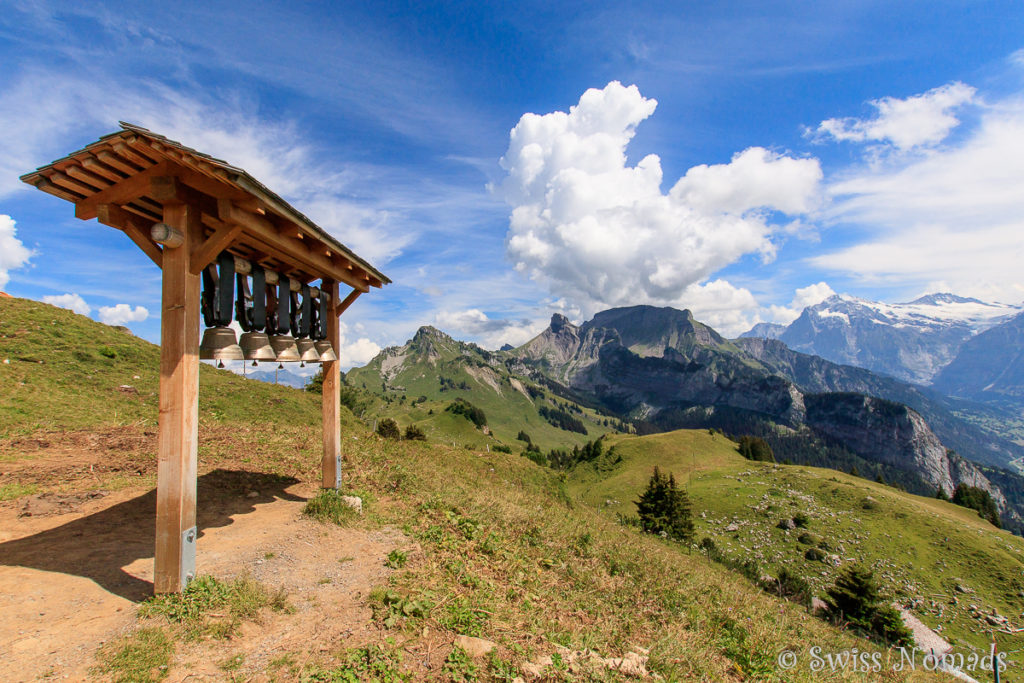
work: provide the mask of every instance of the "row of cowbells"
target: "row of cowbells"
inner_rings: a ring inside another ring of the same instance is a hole
[[[330,343],[326,340],[296,339],[289,335],[268,335],[264,332],[252,331],[243,333],[240,340],[236,341],[235,331],[225,325],[206,328],[200,347],[200,359],[216,361],[240,360],[313,363],[337,361],[338,357]]]

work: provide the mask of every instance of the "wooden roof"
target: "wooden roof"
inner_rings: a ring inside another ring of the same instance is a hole
[[[186,195],[200,206],[208,244],[203,256],[212,262],[221,249],[306,283],[319,279],[332,279],[361,291],[391,283],[389,279],[245,171],[141,127],[121,122],[121,130],[110,134],[76,152],[21,177],[24,182],[75,204],[76,217],[85,220],[97,218],[103,223],[123,230],[159,264],[162,251],[149,235],[152,225],[162,222],[164,202],[180,202]]]

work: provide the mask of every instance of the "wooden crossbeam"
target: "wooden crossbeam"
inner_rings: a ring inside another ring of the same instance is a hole
[[[240,224],[232,224],[228,223],[219,228],[200,245],[195,250],[191,256],[190,265],[190,272],[197,274],[201,273],[204,268],[215,260],[221,251],[229,247],[245,228]]]
[[[139,220],[117,205],[111,204],[104,204],[97,207],[97,218],[102,224],[122,230],[158,266],[162,268],[163,262],[163,249],[153,241],[150,235],[149,227],[142,224]]]
[[[335,308],[335,315],[339,316],[347,310],[363,291],[357,289],[353,289],[344,300],[340,301]]]

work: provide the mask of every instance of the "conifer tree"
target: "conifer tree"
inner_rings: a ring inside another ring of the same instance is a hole
[[[826,611],[836,621],[845,623],[849,628],[891,645],[909,646],[913,644],[912,635],[903,622],[897,610],[884,600],[875,582],[872,570],[858,564],[854,564],[847,567],[837,578],[834,587],[827,589]]]
[[[635,503],[637,507],[642,529],[648,533],[662,534],[671,539],[687,543],[692,541],[694,533],[690,502],[685,491],[678,488],[673,475],[663,475],[656,466],[646,488]]]

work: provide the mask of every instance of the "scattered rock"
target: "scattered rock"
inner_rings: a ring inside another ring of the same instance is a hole
[[[362,514],[362,499],[357,496],[341,496],[341,500],[343,504],[355,510],[358,514]]]
[[[471,657],[476,658],[484,657],[496,647],[496,643],[480,638],[463,635],[460,635],[455,638],[454,644],[467,652]]]
[[[246,494],[246,498],[258,498],[261,494],[257,491],[250,491]]]
[[[137,389],[133,386],[129,385],[121,385],[116,388],[120,392],[130,394],[136,394],[138,393]]]
[[[739,526],[737,523],[733,522],[728,525],[725,529],[726,532],[735,532],[739,530]]]
[[[793,519],[782,519],[777,525],[778,528],[786,530],[794,530],[797,526]]]

